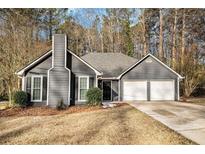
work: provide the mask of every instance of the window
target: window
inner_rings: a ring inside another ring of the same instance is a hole
[[[42,81],[42,77],[37,77],[39,76],[35,77],[35,76],[31,79],[33,79],[32,82],[32,100],[37,101],[43,100],[41,99],[42,97],[41,89],[42,90],[41,86],[42,84],[41,85]]]
[[[85,76],[80,76],[79,79],[79,100],[81,101],[85,101],[86,99],[86,92],[88,91],[89,87],[89,77],[87,76],[83,77]]]
[[[38,102],[39,101],[47,100],[47,76],[37,75],[33,75],[35,76],[28,76],[26,79],[26,92],[28,92],[31,96],[31,100],[34,101]]]

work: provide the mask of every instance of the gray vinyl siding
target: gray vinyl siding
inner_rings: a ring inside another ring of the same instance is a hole
[[[71,105],[78,104],[78,76],[88,76],[90,77],[89,81],[90,87],[92,87],[96,85],[96,75],[94,71],[89,67],[81,61],[72,55],[68,52],[67,53],[67,67],[71,69],[72,69],[71,76],[71,83],[70,87],[71,91],[70,93]],[[38,75],[42,75],[47,76],[48,71],[52,66],[52,59],[51,54],[48,58],[38,64],[34,67],[28,71],[26,76]],[[25,84],[26,82],[26,77],[25,79]],[[54,106],[53,103],[52,105]],[[58,75],[57,73],[56,75]],[[53,82],[52,84],[54,84]],[[54,87],[56,87],[55,85]]]
[[[70,105],[69,98],[69,82],[70,78],[69,71],[64,68],[53,68],[53,69],[49,71],[49,75],[48,98],[48,105],[54,107],[56,107],[57,103],[62,100],[64,104],[69,105]]]
[[[149,56],[139,64],[133,68],[121,77],[120,87],[120,98],[122,101],[123,93],[123,82],[127,80],[148,80],[146,81],[155,80],[174,80],[175,82],[175,100],[177,100],[178,94],[178,87],[177,80],[178,76],[174,73],[172,72],[157,61],[151,57]],[[149,63],[151,62],[146,62],[146,60],[151,61],[153,62]],[[148,95],[149,97],[149,92]],[[149,87],[149,84],[148,85]]]
[[[92,69],[81,60],[69,52],[65,51],[67,49],[65,48],[66,42],[65,35],[56,34],[55,33],[54,38],[52,53],[42,59],[28,70],[27,69],[25,77],[21,80],[25,81],[27,76],[38,75],[42,75],[47,77],[48,79],[47,83],[48,87],[47,91],[48,91],[47,101],[49,106],[56,107],[57,103],[62,100],[67,105],[74,104],[78,97],[78,76],[89,76],[89,86],[91,87],[96,86],[96,74],[94,70]],[[45,96],[46,90],[43,91],[44,95]],[[24,85],[23,90],[25,90],[25,86]],[[65,55],[67,55],[66,59]],[[67,68],[64,67],[67,66]],[[70,85],[68,84],[71,83]],[[44,87],[45,89],[45,84]],[[45,97],[44,98],[45,101]]]
[[[32,76],[35,75],[43,75],[43,78],[48,77],[47,72],[48,74],[48,70],[52,67],[52,55],[50,55],[47,57],[42,61],[41,61],[29,70],[26,73],[26,74],[22,80],[24,80],[24,89],[26,92],[27,78]],[[41,105],[39,104],[43,105],[47,105],[46,104],[47,97],[43,97],[42,95],[43,99],[42,97],[42,102],[37,102],[34,104]],[[44,93],[47,93],[47,89],[42,88],[44,89],[42,90],[44,95],[48,95]],[[44,80],[45,82],[45,79]]]
[[[147,82],[147,100],[150,101],[151,95],[151,93],[149,89],[151,88],[149,79]]]
[[[157,61],[151,57],[147,57],[147,58],[135,67],[125,74],[122,78],[123,79],[170,79],[177,78],[177,75],[172,72],[166,68],[161,64]],[[146,60],[152,60],[152,62],[151,63],[147,63]]]
[[[49,57],[37,65],[33,68],[28,71],[28,74],[36,74],[39,75],[37,74],[47,75],[48,68],[49,70],[52,66],[52,58],[50,55]]]
[[[67,66],[69,68],[71,68],[73,74],[74,74],[75,79],[74,83],[75,82],[73,89],[75,92],[75,96],[73,97],[75,100],[75,104],[85,104],[85,102],[78,102],[78,76],[89,76],[89,88],[97,86],[96,85],[96,75],[95,71],[88,66],[80,60],[74,56],[69,53],[68,54],[68,60],[72,61],[71,62],[70,64],[68,61]]]
[[[70,70],[65,68],[66,66],[65,60],[67,57],[65,59],[65,52],[67,56],[67,54],[66,47],[65,49],[66,41],[65,35],[60,34],[56,34],[54,35],[53,55],[53,67],[52,69],[48,71],[48,97],[47,101],[49,106],[56,107],[57,104],[61,101],[63,101],[64,104],[69,105],[70,105],[70,88],[71,90],[70,83],[71,77]]]
[[[94,77],[89,77],[89,88],[93,88],[94,86]]]
[[[88,66],[80,60],[74,56],[72,56],[71,61],[72,59],[71,69],[74,74],[79,75],[83,75],[94,76],[96,75],[95,71]]]
[[[53,55],[54,53],[53,60],[54,60],[53,63],[53,67],[65,67],[65,46],[66,42],[65,35],[59,34],[60,35],[56,34],[54,36],[54,44]]]

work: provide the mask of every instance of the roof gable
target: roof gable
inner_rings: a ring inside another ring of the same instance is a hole
[[[156,61],[161,65],[171,72],[176,75],[181,79],[183,78],[183,77],[172,69],[162,62],[157,58],[151,54],[150,53],[148,54],[140,60],[131,66],[116,78],[120,79],[124,74],[125,74],[141,63],[146,59],[149,57],[150,57]]]
[[[46,59],[50,56],[52,55],[52,50],[50,50],[48,51],[39,57],[37,58],[33,61],[27,65],[16,72],[14,73],[20,76],[24,74],[24,72],[33,67],[37,65]]]
[[[34,67],[45,60],[50,56],[52,55],[52,50],[47,51],[49,52],[44,53],[44,54],[37,58],[33,61],[24,67],[19,70],[14,74],[16,74],[20,76],[22,76],[25,72],[26,71],[29,69],[33,68]],[[78,59],[82,62],[89,67],[94,70],[97,75],[101,75],[102,73],[88,63],[72,52],[73,51],[67,50],[67,52],[68,52],[72,55]]]

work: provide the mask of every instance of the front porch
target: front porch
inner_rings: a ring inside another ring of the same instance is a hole
[[[98,79],[98,89],[99,87],[102,91],[103,95],[102,101],[104,102],[117,101],[118,101],[118,80],[104,79]]]

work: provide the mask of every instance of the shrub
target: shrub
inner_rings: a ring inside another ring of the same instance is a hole
[[[32,106],[33,104],[33,102],[31,102],[31,94],[29,93],[27,93],[27,99],[28,97],[27,102],[27,106]]]
[[[97,105],[101,105],[102,99],[102,91],[98,88],[94,87],[96,88],[91,88],[87,91],[86,95],[87,99],[87,104],[90,105],[94,105],[92,106]]]
[[[62,110],[66,109],[66,105],[64,104],[62,98],[57,104],[56,106],[57,110]]]
[[[26,92],[22,91],[16,91],[18,92],[14,92],[13,98],[13,102],[15,105],[19,105],[21,107],[25,107],[29,104],[28,95]]]

